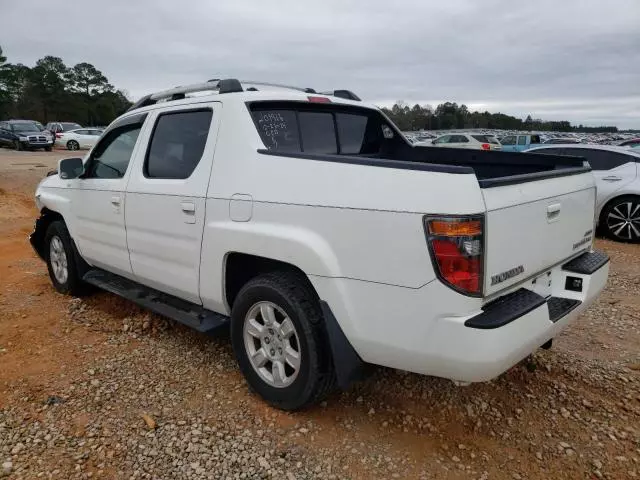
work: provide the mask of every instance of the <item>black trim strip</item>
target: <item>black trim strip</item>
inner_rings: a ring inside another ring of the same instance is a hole
[[[599,251],[595,251],[593,252],[587,252],[568,262],[562,266],[562,269],[566,271],[581,274],[590,275],[597,271],[610,261],[609,257],[605,252]]]
[[[341,155],[319,154],[311,154],[299,152],[281,152],[264,149],[258,149],[257,152],[264,155],[289,158],[295,158],[336,163],[351,164],[395,169],[457,174],[474,174],[474,170],[470,167],[458,166],[452,166],[436,164],[428,164],[408,161]]]
[[[502,177],[479,180],[480,188],[491,188],[518,184],[547,179],[580,174],[591,171],[591,167],[586,165],[581,167],[572,167],[553,170]]]
[[[483,313],[480,314],[467,320],[464,325],[471,328],[482,329],[492,329],[501,327],[523,316],[546,303],[545,298],[525,288],[522,288],[516,291],[499,298],[483,307]]]

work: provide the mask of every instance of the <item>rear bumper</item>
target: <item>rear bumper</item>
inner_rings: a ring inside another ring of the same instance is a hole
[[[337,283],[319,279],[311,279],[321,297],[327,300],[350,343],[365,362],[467,382],[487,381],[501,374],[556,336],[594,301],[606,285],[609,269],[609,262],[607,256],[596,252],[583,254],[578,260],[550,269],[549,277],[552,281],[551,296],[546,299],[526,287],[483,306],[480,300],[461,296],[436,281],[420,289],[407,289],[378,285],[369,285],[341,280]],[[347,305],[341,305],[339,301],[333,302],[330,298],[337,293],[335,288],[352,301]],[[461,315],[452,311],[468,311],[469,315]],[[591,268],[574,268],[588,264],[592,264]]]
[[[609,268],[609,258],[598,251],[585,254],[574,261],[552,270],[553,284],[552,296],[546,299],[528,289],[523,288],[484,307],[482,313],[466,318],[455,317],[443,320],[433,334],[446,348],[438,347],[436,341],[431,343],[444,367],[440,373],[445,377],[468,382],[487,381],[501,374],[557,335],[586,309],[595,300],[606,285]],[[573,287],[580,283],[580,291],[567,290],[567,286]]]

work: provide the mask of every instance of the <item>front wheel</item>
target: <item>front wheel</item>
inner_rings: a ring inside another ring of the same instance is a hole
[[[46,146],[48,147],[44,147],[44,150],[47,152],[51,152],[52,150],[52,146]]]
[[[307,280],[302,274],[291,272],[276,272],[262,275],[251,280],[240,291],[233,305],[231,320],[231,336],[234,352],[240,368],[250,387],[271,405],[284,410],[296,410],[319,401],[331,392],[336,381],[329,346],[326,339],[319,302]]]
[[[640,197],[634,196],[623,196],[613,201],[603,209],[600,220],[600,225],[604,233],[608,238],[619,241],[631,243],[640,243]]]
[[[79,149],[79,144],[78,142],[74,140],[69,140],[71,141],[67,142],[67,146],[68,150],[74,151]]]
[[[85,291],[85,286],[81,279],[77,266],[73,242],[71,238],[64,222],[60,221],[54,221],[49,226],[45,235],[45,257],[48,269],[49,275],[54,286],[58,292],[71,295],[79,295]]]
[[[22,143],[20,141],[16,140],[14,142],[14,149],[17,151],[22,151],[23,149]]]

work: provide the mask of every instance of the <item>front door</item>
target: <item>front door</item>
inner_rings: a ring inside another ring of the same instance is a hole
[[[218,121],[216,113],[219,107],[213,102],[199,104],[190,108],[179,106],[152,113],[148,122],[154,125],[149,134],[146,151],[138,153],[127,189],[126,219],[127,239],[133,273],[139,282],[162,291],[195,303],[201,303],[199,290],[201,245],[205,218],[205,201],[212,165]]]
[[[131,278],[132,272],[127,245],[124,216],[125,208],[125,186],[130,173],[129,164],[139,144],[138,140],[147,114],[126,117],[114,125],[91,153],[85,164],[85,172],[80,178],[70,181],[73,190],[71,209],[72,213],[71,228],[74,240],[83,258],[92,265]]]

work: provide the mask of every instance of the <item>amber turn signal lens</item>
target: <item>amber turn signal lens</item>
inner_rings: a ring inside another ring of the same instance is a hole
[[[477,220],[431,220],[428,222],[429,234],[435,236],[476,236],[482,234],[482,226],[481,221]]]

